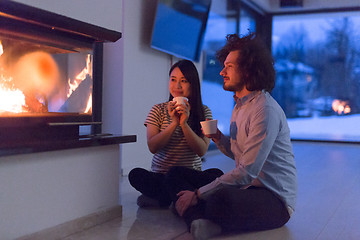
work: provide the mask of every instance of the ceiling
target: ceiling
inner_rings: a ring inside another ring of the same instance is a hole
[[[346,10],[344,11],[360,10],[360,0],[242,0],[245,2],[257,8],[261,11],[272,14],[278,14],[302,12],[316,12],[333,11]],[[299,6],[289,7],[291,6],[283,7],[280,6],[281,2],[285,4],[299,3],[303,6]]]

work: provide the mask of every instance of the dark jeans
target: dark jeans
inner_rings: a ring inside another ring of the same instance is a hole
[[[284,203],[274,194],[269,190],[265,188],[253,187],[246,189],[242,189],[228,186],[224,187],[217,190],[196,205],[190,208],[184,213],[184,218],[189,228],[192,221],[198,219],[208,219],[216,223],[221,226],[224,232],[243,231],[253,231],[266,230],[281,227],[289,220],[290,216]],[[177,200],[176,192],[183,190],[194,190],[208,183],[211,178],[205,172],[201,173],[189,169],[181,168],[175,168],[169,171],[166,181],[167,187],[171,194],[173,201]]]
[[[130,171],[128,178],[130,183],[136,190],[149,197],[158,200],[161,207],[165,207],[169,206],[172,200],[166,188],[165,183],[165,174],[152,172],[141,168],[135,168]],[[211,179],[215,179],[217,177],[222,175],[223,173],[221,170],[213,168],[214,169],[209,169],[204,171],[207,175],[212,176]],[[201,171],[193,170],[194,172],[202,173]]]
[[[165,175],[161,173],[150,172],[150,171],[140,168],[135,168],[130,171],[128,178],[130,183],[136,190],[149,197],[158,200],[161,207],[165,207],[170,205],[171,200],[166,190],[163,186],[164,185]]]

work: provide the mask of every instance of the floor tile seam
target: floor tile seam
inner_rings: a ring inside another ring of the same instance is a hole
[[[360,174],[353,179],[352,183],[348,185],[348,187],[349,191],[346,191],[346,194],[342,194],[342,199],[338,207],[339,207],[345,203],[346,203],[346,200],[353,198],[352,195],[356,194],[351,190],[355,189],[359,189],[360,175]],[[337,207],[336,212],[338,209]],[[355,207],[357,206],[352,206]]]
[[[334,217],[339,210],[341,206],[344,202],[345,198],[351,193],[347,192],[347,194],[343,194],[341,198],[342,199],[338,201],[338,203],[334,209],[332,213],[329,217],[321,230],[317,236],[316,239],[320,239],[321,236],[328,227],[330,223],[331,223],[334,218]],[[338,239],[337,237],[336,239]]]

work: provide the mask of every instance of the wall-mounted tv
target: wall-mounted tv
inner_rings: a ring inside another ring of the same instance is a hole
[[[211,3],[211,0],[158,0],[157,9],[152,34],[151,47],[178,57],[196,61],[198,61],[200,56],[202,44],[205,32],[208,17]]]

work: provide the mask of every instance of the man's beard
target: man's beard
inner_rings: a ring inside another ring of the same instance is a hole
[[[242,90],[244,88],[244,84],[242,83],[243,84],[233,85],[226,85],[224,81],[223,85],[223,89],[226,91],[230,91],[233,92]]]

